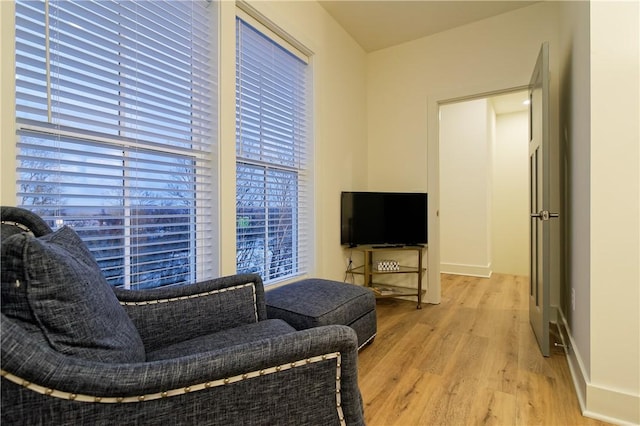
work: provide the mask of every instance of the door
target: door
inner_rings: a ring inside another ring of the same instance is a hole
[[[549,337],[550,285],[551,276],[550,247],[551,249],[550,219],[558,215],[550,212],[550,162],[549,117],[549,44],[545,42],[542,46],[531,78],[529,90],[530,108],[529,168],[530,186],[530,271],[529,314],[530,322],[543,356],[550,356]]]

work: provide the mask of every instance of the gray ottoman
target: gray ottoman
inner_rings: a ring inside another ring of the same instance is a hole
[[[359,348],[372,341],[376,335],[377,325],[375,306],[376,302],[374,293],[370,290],[361,286],[323,279],[307,279],[266,291],[265,295],[268,318],[278,318],[285,321],[298,330],[327,325],[335,324],[348,325],[356,331]]]

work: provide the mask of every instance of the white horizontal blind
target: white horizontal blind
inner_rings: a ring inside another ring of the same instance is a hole
[[[306,272],[307,264],[310,208],[309,185],[309,142],[308,131],[310,94],[309,87],[310,73],[308,64],[282,46],[242,19],[237,18],[236,86],[237,224],[237,271],[260,273],[266,283],[291,277]]]
[[[91,249],[111,284],[131,288],[144,288],[190,282],[210,277],[214,245],[210,242],[213,231],[211,206],[214,201],[212,159],[216,148],[215,93],[217,49],[213,34],[217,33],[216,4],[205,0],[183,1],[20,1],[16,1],[16,106],[18,137],[18,199],[20,205],[41,215],[54,226],[66,224],[74,227]]]

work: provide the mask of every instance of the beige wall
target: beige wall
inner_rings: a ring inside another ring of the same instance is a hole
[[[557,6],[552,3],[542,3],[390,48],[371,53],[368,57],[369,186],[392,189],[419,186],[423,190],[427,188],[427,101],[429,97],[461,94],[461,96],[477,95],[483,92],[523,86],[528,83],[541,43],[546,40],[555,42],[557,35],[555,19]]]
[[[587,398],[591,409],[599,411],[608,407],[607,401],[600,400],[601,396],[615,395],[617,401],[635,401],[634,408],[627,406],[629,419],[640,424],[640,183],[640,29],[640,2],[592,2],[590,11],[591,23],[590,53],[591,63],[591,108],[590,195],[591,317],[591,388]]]
[[[496,115],[496,131],[493,168],[492,224],[492,272],[525,276],[529,276],[529,245],[528,152],[528,115],[527,111]]]
[[[14,2],[0,1],[0,54],[3,59],[0,63],[0,201],[1,205],[15,205],[15,152],[14,109],[15,100],[14,89],[14,21],[13,17],[14,11]]]
[[[440,185],[441,189],[440,204],[440,252],[441,272],[488,277],[491,273],[491,189],[491,134],[493,111],[487,99],[480,99],[471,101],[443,105],[440,110]]]
[[[528,112],[524,111],[496,115],[492,106],[492,98],[482,98],[476,100],[445,104],[440,109],[440,229],[441,272],[488,277],[492,272],[527,276],[529,272],[528,195]]]
[[[591,325],[590,302],[590,213],[590,187],[588,183],[590,179],[590,21],[589,4],[585,2],[567,2],[562,4],[560,32],[561,68],[560,76],[561,80],[560,108],[559,115],[561,141],[563,145],[563,161],[565,165],[565,215],[562,219],[564,223],[567,265],[564,287],[561,291],[561,315],[569,327],[572,338],[574,369],[577,373],[576,377],[583,377],[581,385],[577,386],[582,401],[584,402],[584,388],[590,374],[590,331]],[[574,293],[574,306],[572,306],[572,289]]]
[[[568,212],[567,219],[567,250],[569,261],[566,286],[562,292],[562,318],[569,331],[573,350],[569,359],[572,368],[580,402],[587,415],[615,422],[640,423],[640,221],[640,152],[639,148],[640,38],[639,30],[640,8],[637,2],[568,2],[561,5],[561,80],[562,85],[560,117],[561,134],[565,143],[566,179]],[[571,291],[575,292],[575,308],[571,302]]]

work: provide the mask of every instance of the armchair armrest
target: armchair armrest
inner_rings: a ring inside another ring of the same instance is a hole
[[[114,289],[115,294],[138,330],[147,351],[152,351],[168,345],[226,329],[267,319],[263,284],[259,274],[239,274],[230,276],[218,278],[194,284],[146,290],[132,290]]]
[[[294,332],[237,346],[169,360],[134,364],[108,364],[67,357],[47,347],[2,315],[2,400],[21,400],[22,404],[3,406],[3,421],[13,420],[27,423],[40,421],[64,424],[90,418],[99,423],[118,418],[125,419],[127,423],[171,424],[363,424],[362,403],[357,382],[357,337],[350,327],[335,325]]]

